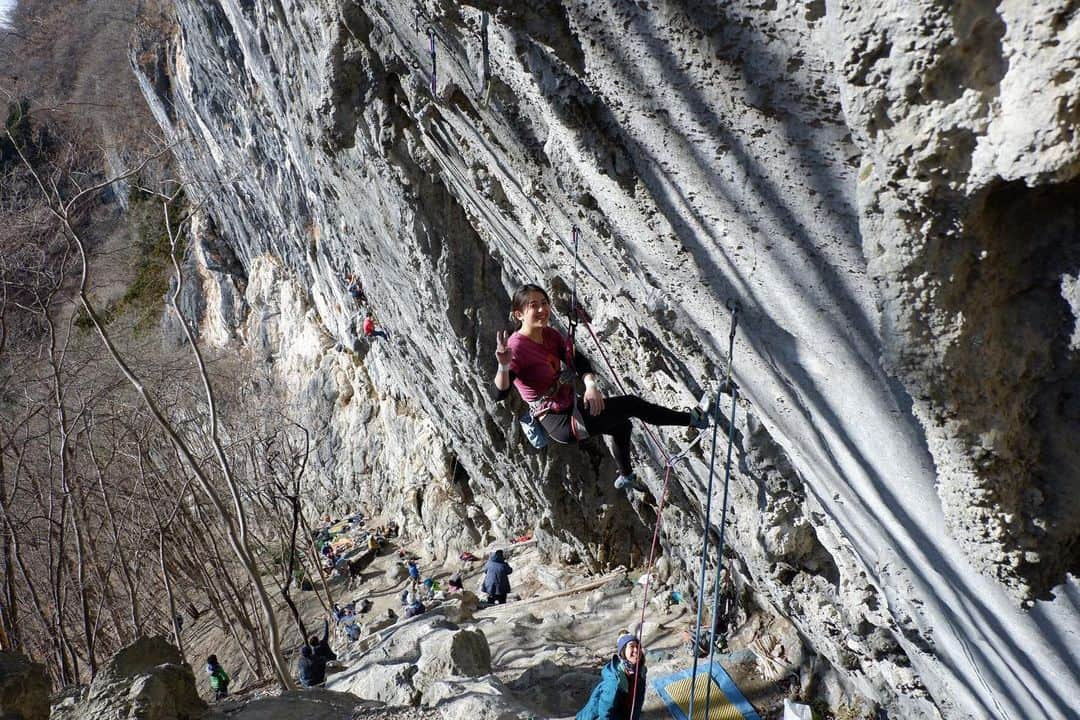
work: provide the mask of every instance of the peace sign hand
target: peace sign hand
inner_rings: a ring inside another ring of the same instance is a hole
[[[509,365],[512,358],[512,353],[507,344],[510,334],[508,331],[498,331],[496,335],[496,342],[497,340],[495,355],[498,362],[502,365]]]

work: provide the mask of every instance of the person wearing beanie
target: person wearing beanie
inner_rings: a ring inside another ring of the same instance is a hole
[[[513,572],[511,567],[505,560],[503,550],[496,550],[485,566],[485,576],[481,590],[488,595],[489,601],[494,604],[502,604],[506,602],[507,596],[511,589],[509,575]]]
[[[638,637],[625,633],[617,641],[616,652],[608,663],[602,668],[600,681],[592,692],[586,704],[576,716],[576,720],[640,720],[646,685],[646,672],[644,656]]]

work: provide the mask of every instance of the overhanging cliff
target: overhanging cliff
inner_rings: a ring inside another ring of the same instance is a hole
[[[179,28],[169,52],[137,54],[137,69],[159,121],[172,136],[195,197],[210,195],[203,236],[203,331],[208,340],[244,347],[287,383],[300,408],[318,424],[321,492],[326,498],[363,499],[401,511],[433,530],[436,551],[491,532],[532,528],[552,555],[594,566],[641,557],[654,507],[612,489],[613,466],[601,446],[532,451],[490,391],[495,331],[504,328],[510,290],[524,280],[547,284],[565,302],[574,269],[570,228],[583,228],[576,285],[623,383],[657,402],[685,406],[716,384],[726,356],[729,298],[744,306],[734,362],[740,388],[730,541],[762,599],[792,619],[814,648],[863,692],[902,717],[1062,717],[1077,689],[1077,564],[1075,363],[1077,188],[1077,4],[1044,2],[1053,19],[1017,2],[887,3],[868,8],[845,2],[615,3],[277,2],[176,0]],[[699,451],[678,472],[665,519],[665,548],[677,574],[693,575],[709,459]],[[357,310],[340,277],[355,271],[392,341],[354,344],[349,330]],[[1022,89],[1034,83],[1047,89],[1032,103]]]

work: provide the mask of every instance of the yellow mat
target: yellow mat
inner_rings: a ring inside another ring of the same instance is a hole
[[[691,682],[691,671],[687,670],[652,682],[672,717],[678,720],[761,720],[756,712],[719,664],[714,664],[710,670],[707,664],[699,667],[696,684]],[[694,711],[692,719],[689,714],[692,685],[694,698]]]

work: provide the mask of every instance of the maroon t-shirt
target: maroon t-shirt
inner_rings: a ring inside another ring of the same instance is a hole
[[[512,354],[510,368],[514,376],[514,384],[524,401],[531,404],[549,392],[555,384],[567,359],[566,343],[561,333],[550,327],[544,327],[542,335],[542,342],[538,343],[517,332],[513,333],[506,343]],[[574,400],[574,387],[570,384],[560,385],[554,395],[543,402],[534,412],[564,412],[571,408]]]

